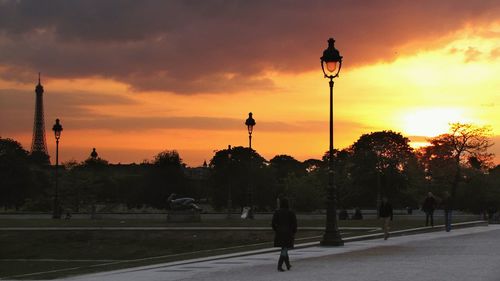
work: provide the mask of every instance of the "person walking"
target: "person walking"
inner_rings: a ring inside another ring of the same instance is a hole
[[[452,209],[451,198],[449,192],[445,191],[441,202],[441,207],[443,208],[444,214],[445,224],[445,228],[446,232],[450,232],[451,228],[451,217]]]
[[[436,200],[434,196],[431,192],[428,192],[427,196],[424,201],[422,206],[422,210],[425,212],[426,216],[426,224],[424,225],[428,226],[430,220],[430,224],[432,228],[433,226],[433,215],[436,205]]]
[[[388,202],[388,197],[384,196],[381,203],[379,207],[379,218],[383,218],[383,224],[384,240],[387,240],[389,237],[390,223],[393,219],[393,209],[392,205]]]
[[[288,254],[289,249],[293,248],[294,244],[294,238],[297,231],[297,221],[295,213],[289,209],[288,199],[282,198],[280,200],[280,208],[274,212],[272,220],[272,229],[275,231],[274,244],[275,247],[281,247],[281,251],[279,259],[277,268],[280,272],[284,271],[282,267],[283,263],[285,263],[287,270],[290,270],[291,266]]]

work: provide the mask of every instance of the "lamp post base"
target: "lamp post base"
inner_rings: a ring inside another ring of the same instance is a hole
[[[323,237],[322,241],[320,243],[321,246],[343,246],[344,244],[339,232],[335,231],[331,232],[326,232]]]
[[[52,218],[55,219],[60,219],[61,217],[61,207],[60,207],[58,199],[57,198],[54,200],[53,207],[53,211]]]

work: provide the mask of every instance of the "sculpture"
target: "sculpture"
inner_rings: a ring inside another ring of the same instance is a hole
[[[202,210],[199,206],[194,203],[196,201],[192,198],[186,197],[181,198],[177,198],[177,194],[173,193],[168,197],[167,202],[172,210],[193,210],[200,211]]]

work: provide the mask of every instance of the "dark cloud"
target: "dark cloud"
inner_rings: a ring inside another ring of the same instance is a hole
[[[410,52],[400,48],[409,43],[433,41],[448,35],[467,24],[478,24],[498,20],[500,5],[494,0],[476,1],[463,0],[445,1],[380,1],[264,1],[228,1],[218,0],[196,1],[62,1],[0,1],[0,64],[12,74],[11,79],[19,79],[21,73],[43,71],[54,77],[68,78],[97,76],[119,80],[138,90],[155,90],[187,94],[200,93],[235,92],[250,88],[263,91],[273,89],[273,83],[262,75],[268,71],[298,73],[318,68],[320,56],[328,37],[336,36],[337,46],[344,56],[346,67],[394,59],[396,55]]]

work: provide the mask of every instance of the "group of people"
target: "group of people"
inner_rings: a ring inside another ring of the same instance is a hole
[[[451,229],[451,210],[452,210],[450,194],[446,191],[441,199],[437,197],[430,192],[428,192],[427,196],[424,201],[422,205],[422,211],[424,211],[426,215],[426,226],[434,226],[434,211],[439,204],[444,211],[445,225],[446,230],[448,233]]]
[[[423,201],[421,210],[426,213],[426,221],[424,225],[434,227],[434,212],[438,205],[444,210],[445,228],[446,232],[449,232],[451,229],[451,213],[452,207],[450,195],[448,192],[444,192],[443,197],[439,198],[434,195],[430,192],[428,193],[424,201]],[[393,208],[386,197],[384,196],[378,210],[378,215],[383,221],[383,225],[384,239],[387,240],[389,236],[390,221],[392,221],[393,217]]]
[[[279,198],[279,208],[274,212],[272,220],[272,228],[275,233],[274,246],[281,248],[277,269],[281,272],[284,271],[283,264],[286,265],[287,270],[290,270],[291,266],[290,260],[288,254],[288,250],[294,247],[294,238],[297,231],[297,221],[295,213],[289,209],[289,204],[287,198]],[[434,227],[434,210],[439,206],[444,209],[445,217],[445,229],[448,233],[451,229],[451,213],[452,207],[450,195],[447,191],[444,193],[442,198],[438,198],[429,191],[426,197],[422,204],[422,211],[424,211],[426,215],[426,226]],[[389,238],[390,223],[393,219],[393,208],[387,197],[384,195],[378,209],[378,216],[383,220],[382,227],[385,241]]]
[[[278,271],[283,272],[283,263],[289,271],[292,267],[289,258],[288,251],[294,247],[294,240],[297,229],[297,221],[296,214],[290,210],[288,200],[283,197],[278,199],[279,208],[274,213],[272,219],[272,228],[275,232],[274,247],[280,247],[281,249],[277,267]],[[430,225],[434,226],[433,213],[439,203],[445,212],[445,219],[446,231],[450,231],[451,227],[451,205],[449,193],[445,192],[442,199],[435,197],[430,191],[422,204],[422,209],[426,214],[426,226]],[[378,209],[378,215],[383,221],[384,241],[389,238],[390,223],[393,219],[393,208],[387,197],[384,195]],[[194,203],[194,199],[190,198],[178,198],[176,194],[171,194],[167,201],[172,209],[187,209],[202,210],[199,206]]]

